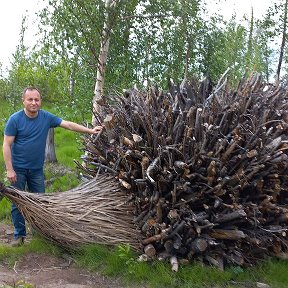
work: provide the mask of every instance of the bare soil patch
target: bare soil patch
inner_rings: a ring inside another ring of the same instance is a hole
[[[24,283],[32,285],[36,288],[90,288],[94,287],[105,288],[116,288],[126,287],[117,279],[108,278],[104,277],[98,273],[92,273],[76,266],[71,259],[58,258],[50,255],[45,254],[29,253],[14,263],[13,267],[4,262],[0,262],[0,287],[5,287],[5,285],[9,285],[15,287],[17,283]],[[0,243],[8,246],[13,238],[13,227],[4,223],[0,223]],[[29,236],[27,240],[29,241]]]

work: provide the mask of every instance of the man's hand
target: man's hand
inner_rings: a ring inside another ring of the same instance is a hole
[[[15,183],[17,180],[17,176],[15,171],[13,170],[8,170],[7,173],[7,178],[11,184]]]
[[[102,132],[103,126],[96,126],[90,130],[92,130],[92,133],[90,134],[98,134],[101,130]]]

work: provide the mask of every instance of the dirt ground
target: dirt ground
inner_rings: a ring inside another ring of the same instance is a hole
[[[0,262],[0,288],[9,285],[13,287],[24,287],[19,285],[20,283],[25,284],[29,284],[33,287],[38,288],[90,288],[94,287],[101,288],[116,288],[126,287],[117,279],[106,278],[97,273],[91,273],[77,267],[70,258],[62,259],[52,256],[33,253],[30,254],[15,262],[13,267],[7,265],[6,263]],[[0,243],[8,246],[13,237],[13,227],[6,224],[0,223]]]

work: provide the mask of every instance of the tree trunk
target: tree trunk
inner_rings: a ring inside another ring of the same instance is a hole
[[[252,7],[251,11],[250,26],[249,32],[248,45],[246,60],[246,67],[249,67],[251,62],[252,62],[251,60],[253,53],[253,39],[254,21],[254,12]]]
[[[48,133],[46,141],[45,156],[45,163],[54,163],[58,162],[56,156],[55,150],[54,135],[54,128],[50,128]]]
[[[278,65],[276,77],[276,82],[279,82],[280,77],[280,73],[283,59],[284,52],[286,41],[286,30],[287,24],[286,26],[287,18],[287,8],[288,0],[286,0],[285,3],[283,25],[282,41],[280,49],[280,52]]]
[[[105,102],[103,95],[104,81],[106,65],[107,58],[109,49],[109,45],[112,27],[112,23],[116,20],[112,21],[110,20],[111,16],[111,8],[117,6],[118,0],[105,0],[105,19],[102,33],[101,38],[101,44],[100,51],[98,59],[98,66],[97,71],[96,82],[94,91],[93,106],[93,110],[97,113],[101,112],[101,107]],[[99,124],[96,121],[94,113],[93,112],[92,119],[92,124],[94,125]]]

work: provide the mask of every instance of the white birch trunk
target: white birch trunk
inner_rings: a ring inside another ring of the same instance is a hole
[[[98,114],[101,110],[101,105],[103,105],[105,101],[104,100],[103,95],[104,83],[106,63],[109,49],[109,45],[111,33],[111,29],[112,29],[109,25],[109,11],[112,7],[117,5],[118,0],[105,0],[105,17],[103,29],[101,37],[101,44],[100,51],[98,59],[98,66],[97,71],[96,82],[94,91],[93,106],[93,110]],[[92,124],[95,125],[97,124],[96,121],[94,114],[92,116]]]
[[[280,76],[281,68],[283,60],[284,50],[285,50],[286,38],[287,20],[287,14],[288,0],[286,0],[285,3],[284,9],[283,24],[282,40],[280,50],[280,52],[278,64],[276,75],[276,84],[278,84],[280,80]]]

